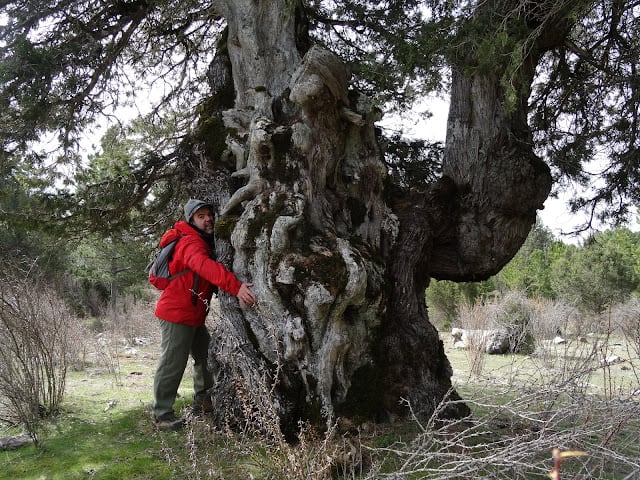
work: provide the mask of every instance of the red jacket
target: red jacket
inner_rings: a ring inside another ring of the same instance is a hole
[[[176,234],[182,235],[175,247],[172,259],[169,263],[170,273],[175,274],[187,269],[191,270],[173,279],[162,293],[156,305],[155,314],[158,318],[168,321],[193,326],[199,326],[204,324],[214,289],[214,285],[236,296],[242,284],[233,273],[229,272],[223,265],[210,258],[211,247],[191,225],[184,221],[178,221],[175,225],[175,231],[171,230],[166,233],[160,243],[162,246],[164,238]],[[194,282],[194,272],[200,276],[198,283],[198,298],[194,305],[192,293]]]

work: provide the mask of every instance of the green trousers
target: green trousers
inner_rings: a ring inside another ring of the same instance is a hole
[[[194,395],[194,400],[204,399],[208,395],[207,391],[213,386],[213,378],[207,367],[208,350],[210,337],[206,326],[194,327],[167,321],[160,320],[161,334],[161,352],[154,379],[154,399],[152,407],[154,418],[160,418],[174,413],[173,406],[190,354],[194,361],[193,373]]]

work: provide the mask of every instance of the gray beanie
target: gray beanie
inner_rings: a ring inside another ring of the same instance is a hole
[[[197,199],[189,199],[184,206],[184,213],[186,221],[190,222],[195,212],[201,208],[206,207],[210,208],[213,214],[214,209],[211,204],[201,200]]]

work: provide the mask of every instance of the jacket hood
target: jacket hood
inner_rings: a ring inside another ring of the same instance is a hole
[[[190,222],[195,212],[202,208],[206,207],[210,209],[213,214],[214,210],[211,204],[199,199],[189,199],[184,206],[184,213],[186,222]]]

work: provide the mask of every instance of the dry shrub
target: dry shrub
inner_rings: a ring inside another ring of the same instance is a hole
[[[576,325],[580,316],[578,309],[563,302],[556,300],[541,298],[536,299],[529,299],[533,314],[531,320],[531,330],[534,334],[536,339],[536,344],[540,344],[544,340],[551,340],[558,336],[568,336],[572,329],[572,325]]]
[[[415,419],[421,433],[410,442],[398,443],[383,449],[366,449],[375,458],[374,467],[368,474],[367,479],[394,479],[425,478],[442,480],[465,478],[490,479],[515,479],[546,478],[553,467],[552,452],[556,449],[585,451],[587,456],[566,459],[562,464],[562,478],[585,479],[640,479],[640,392],[627,389],[615,389],[605,383],[603,395],[594,395],[590,380],[594,374],[606,373],[608,366],[601,362],[603,353],[610,350],[609,336],[591,337],[585,344],[576,336],[567,336],[566,343],[556,344],[552,339],[560,332],[575,328],[580,333],[580,318],[575,309],[557,302],[528,300],[527,328],[535,337],[536,351],[526,359],[534,368],[521,374],[517,381],[503,382],[501,378],[466,397],[464,401],[473,412],[470,418],[444,421],[437,414],[447,406],[442,404],[430,420],[424,424]],[[465,307],[463,327],[481,329],[496,326],[487,320],[499,315],[501,301],[482,306]],[[638,331],[638,306],[629,308],[627,316],[615,313],[616,322],[625,319],[626,334],[632,336]],[[606,321],[600,330],[610,332]]]
[[[489,350],[488,344],[493,344],[491,349],[499,349],[504,347],[504,352],[531,353],[535,344],[532,322],[533,310],[529,301],[524,295],[518,292],[512,292],[491,302],[461,305],[458,322],[466,332],[465,337],[465,345],[468,356],[471,374],[477,376],[481,374],[485,364],[485,355]]]
[[[571,332],[581,331],[580,324],[581,315],[576,308],[556,300],[542,299],[530,300],[534,311],[531,330],[534,334],[536,347],[533,359],[540,369],[553,374],[556,376],[555,382],[561,383],[571,379],[582,378],[585,383],[593,368],[598,366],[596,361],[597,353],[597,343],[587,342],[585,336],[572,334]]]
[[[141,296],[131,294],[121,297],[119,304],[119,308],[111,322],[108,323],[109,329],[123,336],[125,342],[129,345],[134,345],[142,339],[149,339],[154,343],[158,343],[160,339],[160,330],[158,327],[158,320],[154,315],[155,305],[159,296],[160,292],[151,288],[147,288]]]
[[[471,305],[465,304],[461,306],[459,314],[459,321],[462,326],[467,332],[465,340],[465,344],[469,367],[470,374],[477,376],[481,375],[485,364],[486,347],[487,339],[483,332],[490,328],[496,310],[492,304],[487,305],[475,304]]]
[[[617,478],[624,479],[638,478],[640,474],[640,401],[622,394],[599,396],[588,393],[586,378],[598,368],[603,368],[596,359],[597,345],[564,347],[553,369],[543,364],[524,385],[515,383],[488,386],[484,392],[463,400],[473,411],[472,417],[445,421],[440,413],[448,407],[445,399],[426,424],[414,419],[420,433],[409,441],[394,443],[388,447],[373,447],[363,438],[342,436],[333,426],[321,433],[302,424],[296,443],[288,441],[281,432],[278,401],[274,394],[276,372],[267,375],[260,365],[247,365],[241,349],[243,339],[230,335],[224,342],[238,347],[226,351],[225,362],[229,364],[245,421],[239,429],[213,430],[207,421],[193,419],[188,428],[188,446],[192,463],[190,478],[225,478],[316,479],[344,478],[389,479],[427,478],[445,480],[462,478],[513,479],[546,478],[553,465],[553,449],[586,451],[589,456],[566,459],[562,465],[562,478],[589,479]],[[529,305],[535,316],[540,312],[540,318],[530,320],[529,328],[546,340],[552,339],[558,325],[565,325],[574,311],[559,304],[542,302]],[[464,328],[479,330],[490,329],[497,313],[496,304],[463,307]],[[480,357],[485,357],[483,343],[472,350]],[[262,308],[260,316],[274,314]],[[535,355],[530,359],[535,364],[540,360]],[[272,326],[278,322],[264,322]]]
[[[534,355],[529,358],[535,369],[535,374],[531,373],[531,383],[533,384],[537,382],[542,385],[548,382],[562,387],[566,393],[573,392],[583,395],[590,384],[590,379],[594,372],[601,369],[600,358],[600,351],[603,345],[596,340],[589,343],[583,343],[576,340],[572,340],[561,344],[555,344],[551,341],[541,344]]]
[[[612,319],[617,330],[619,328],[628,344],[635,358],[640,358],[640,299],[635,298],[624,304],[617,305],[612,308]]]
[[[537,388],[511,387],[487,392],[477,398],[463,400],[474,411],[470,418],[446,421],[437,418],[437,411],[428,423],[419,425],[421,433],[409,443],[398,443],[383,449],[371,449],[378,466],[368,474],[367,479],[395,479],[424,478],[445,480],[462,478],[514,480],[536,478],[546,478],[553,465],[552,453],[555,448],[562,450],[581,450],[587,452],[587,456],[568,460],[562,464],[562,478],[587,479],[603,479],[608,478],[631,479],[640,476],[640,401],[626,397],[611,399],[573,392],[569,395],[562,384],[548,383]]]
[[[57,413],[64,394],[66,371],[76,353],[73,347],[71,329],[76,323],[64,302],[54,290],[37,277],[35,270],[25,271],[8,266],[1,272],[0,285],[0,421],[11,424],[22,424],[37,443],[37,430],[43,417]]]
[[[640,364],[640,299],[635,298],[630,301],[621,305],[616,305],[613,309],[612,316],[614,320],[616,327],[620,329],[625,340],[627,348],[627,354],[636,379],[640,385],[640,367],[637,365]]]
[[[530,299],[522,292],[516,291],[511,291],[499,297],[496,301],[496,313],[493,328],[506,333],[508,337],[509,348],[509,352],[514,353],[521,353],[525,354],[530,353],[535,349],[535,341],[532,324],[534,313]]]
[[[159,292],[153,289],[147,289],[143,296],[133,295],[121,296],[118,305],[118,309],[102,317],[92,318],[91,324],[75,335],[73,341],[76,345],[76,349],[80,352],[79,361],[72,367],[77,370],[83,370],[90,368],[94,371],[105,372],[113,375],[116,384],[120,384],[120,358],[122,354],[129,354],[142,346],[152,344],[159,344],[160,338],[159,320],[154,316],[154,310]]]

